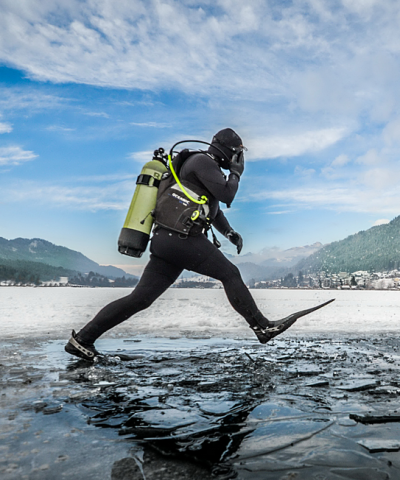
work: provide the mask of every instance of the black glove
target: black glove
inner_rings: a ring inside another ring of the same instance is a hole
[[[240,178],[243,173],[244,169],[244,156],[243,151],[239,151],[241,152],[233,155],[229,168],[230,172],[237,175]]]
[[[239,255],[241,251],[243,246],[243,240],[240,234],[231,229],[226,235],[226,236],[230,242],[237,246],[237,252]]]

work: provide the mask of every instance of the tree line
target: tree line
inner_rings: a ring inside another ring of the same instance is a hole
[[[341,241],[334,242],[324,247],[312,255],[300,261],[295,268],[308,272],[314,272],[323,271],[331,273],[338,273],[342,271],[348,271],[353,272],[361,270],[370,272],[379,271],[387,271],[400,269],[400,217],[397,217],[388,224],[377,226],[366,231],[362,231],[348,237]]]
[[[78,274],[69,279],[69,284],[74,285],[83,286],[106,287],[133,287],[137,284],[138,280],[137,278],[126,278],[125,276],[117,278],[112,281],[107,277],[97,273],[91,271],[87,274],[78,273]]]
[[[76,271],[66,269],[62,267],[55,267],[43,263],[26,261],[22,260],[10,261],[2,258],[0,261],[0,282],[11,282],[15,284],[28,285],[37,285],[53,280],[57,281],[61,277],[68,277],[68,283],[72,285],[83,286],[110,287],[133,287],[138,283],[138,278],[127,278],[124,276],[111,281],[106,277],[91,271],[87,275]]]
[[[45,281],[49,281],[56,278],[63,277],[68,277],[75,274],[77,272],[60,267],[51,266],[43,263],[20,260],[15,260],[11,261],[6,259],[0,259],[0,281],[11,281],[17,284],[19,283],[24,284],[33,284],[37,285]]]

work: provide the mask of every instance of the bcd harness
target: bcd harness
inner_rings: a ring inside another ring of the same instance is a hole
[[[155,223],[160,226],[184,235],[196,235],[211,227],[211,220],[209,216],[210,209],[206,191],[187,181],[180,180],[179,175],[184,162],[192,155],[201,152],[185,149],[180,152],[172,159],[172,155],[168,155],[168,165],[171,170],[163,175],[158,191],[156,206],[154,211]]]

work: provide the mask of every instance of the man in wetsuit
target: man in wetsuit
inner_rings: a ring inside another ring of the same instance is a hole
[[[68,353],[90,360],[99,354],[93,344],[102,334],[126,320],[135,314],[147,308],[169,287],[175,282],[184,269],[221,280],[229,301],[234,309],[246,320],[257,336],[261,343],[265,343],[289,327],[293,323],[270,322],[258,309],[236,266],[232,264],[208,238],[202,228],[193,234],[185,235],[161,226],[156,226],[151,242],[150,253],[150,260],[143,273],[139,282],[131,294],[113,302],[104,307],[92,320],[77,333],[73,331],[72,336],[65,348]],[[189,182],[194,189],[205,192],[208,199],[210,224],[236,246],[239,255],[243,244],[241,235],[234,231],[219,206],[220,201],[230,206],[235,197],[244,168],[243,144],[241,138],[231,128],[226,128],[215,135],[207,152],[199,152],[192,155],[184,162],[179,174],[182,183]],[[227,179],[222,172],[221,168],[231,171]]]

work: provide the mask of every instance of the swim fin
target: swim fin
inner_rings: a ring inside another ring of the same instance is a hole
[[[295,323],[297,319],[301,317],[309,314],[333,302],[336,299],[332,299],[328,301],[311,308],[296,312],[282,319],[275,321],[270,321],[270,325],[267,327],[263,327],[259,326],[251,327],[254,331],[257,336],[260,343],[265,344],[273,338],[282,333]]]

